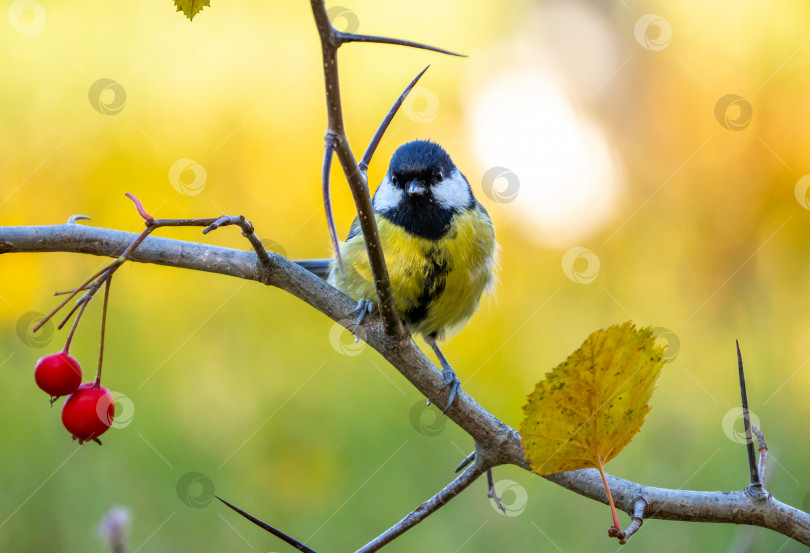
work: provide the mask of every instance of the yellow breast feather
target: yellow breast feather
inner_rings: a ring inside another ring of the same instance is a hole
[[[493,285],[496,244],[491,224],[487,215],[478,207],[456,214],[449,230],[441,239],[431,240],[414,236],[377,213],[376,218],[398,312],[411,332],[434,337],[438,340],[446,339],[456,333],[469,319],[477,308],[481,295]],[[377,299],[362,235],[358,234],[340,246],[346,272],[345,280],[334,267],[329,281],[353,299]]]

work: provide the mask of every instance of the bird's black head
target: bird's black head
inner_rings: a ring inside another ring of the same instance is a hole
[[[430,192],[430,188],[443,181],[445,177],[449,177],[456,168],[450,157],[440,145],[429,141],[417,140],[405,144],[398,148],[392,157],[389,166],[388,176],[391,180],[392,185],[401,189],[411,196],[422,196]]]
[[[400,146],[392,156],[386,176],[375,193],[373,204],[376,211],[411,233],[422,237],[434,239],[440,238],[449,230],[452,217],[464,209],[474,207],[476,201],[465,178],[457,169],[450,157],[440,145],[426,140],[416,140]]]

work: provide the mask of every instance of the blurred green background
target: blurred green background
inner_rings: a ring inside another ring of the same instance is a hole
[[[756,3],[714,2],[364,2],[343,0],[328,7],[340,28],[419,40],[468,54],[464,59],[389,46],[350,44],[340,51],[343,101],[350,140],[358,156],[402,87],[428,63],[431,67],[385,137],[368,175],[377,184],[395,147],[416,137],[443,143],[493,217],[502,250],[498,292],[444,349],[468,393],[508,424],[518,426],[526,393],[593,330],[629,319],[658,328],[671,353],[644,429],[607,469],[618,476],[658,487],[741,490],[748,482],[745,449],[734,437],[741,431],[734,340],[739,338],[746,363],[751,404],[771,449],[767,488],[785,503],[810,509],[808,418],[810,291],[808,177],[810,56],[807,2]],[[358,349],[323,316],[281,291],[216,275],[131,264],[120,270],[112,289],[104,383],[120,395],[127,420],[104,436],[104,447],[75,445],[32,376],[35,360],[62,347],[64,331],[30,336],[31,319],[57,305],[51,293],[78,284],[105,260],[70,254],[14,254],[0,257],[0,359],[5,395],[0,405],[0,551],[107,551],[96,532],[100,519],[114,505],[131,510],[131,551],[286,551],[291,549],[216,503],[188,507],[210,481],[218,494],[324,552],[354,551],[442,487],[473,443],[464,433],[423,407],[423,398],[374,351]],[[123,193],[132,191],[159,217],[193,217],[245,213],[268,245],[292,258],[325,257],[330,253],[319,190],[325,115],[319,45],[307,2],[215,2],[190,23],[168,2],[5,1],[9,22],[0,24],[0,225],[55,224],[78,212],[92,217],[91,225],[134,231],[143,225]],[[618,544],[606,538],[609,509],[514,468],[495,469],[510,516],[500,515],[489,503],[482,480],[385,551],[617,551]],[[737,540],[753,538],[752,552],[804,550],[776,533],[728,526],[650,520],[623,551],[734,551]],[[91,378],[98,349],[100,302],[89,309],[71,349]],[[197,229],[170,229],[160,235],[245,249],[248,244],[231,228],[202,237]],[[344,235],[354,214],[345,180],[334,170],[333,197],[340,234]],[[201,473],[192,485],[179,484],[189,472]]]

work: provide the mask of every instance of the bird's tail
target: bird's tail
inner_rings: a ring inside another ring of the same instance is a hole
[[[327,278],[329,274],[332,261],[331,259],[310,259],[308,260],[295,260],[295,263],[319,277],[323,279]]]

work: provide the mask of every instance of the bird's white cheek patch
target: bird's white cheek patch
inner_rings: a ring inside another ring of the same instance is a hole
[[[440,183],[433,186],[433,195],[436,200],[442,207],[449,208],[460,208],[469,205],[471,200],[471,192],[468,183],[459,171],[455,170],[446,178]]]
[[[395,188],[387,176],[382,182],[375,193],[373,200],[373,206],[376,211],[384,211],[397,207],[403,199],[404,193],[401,189]]]

